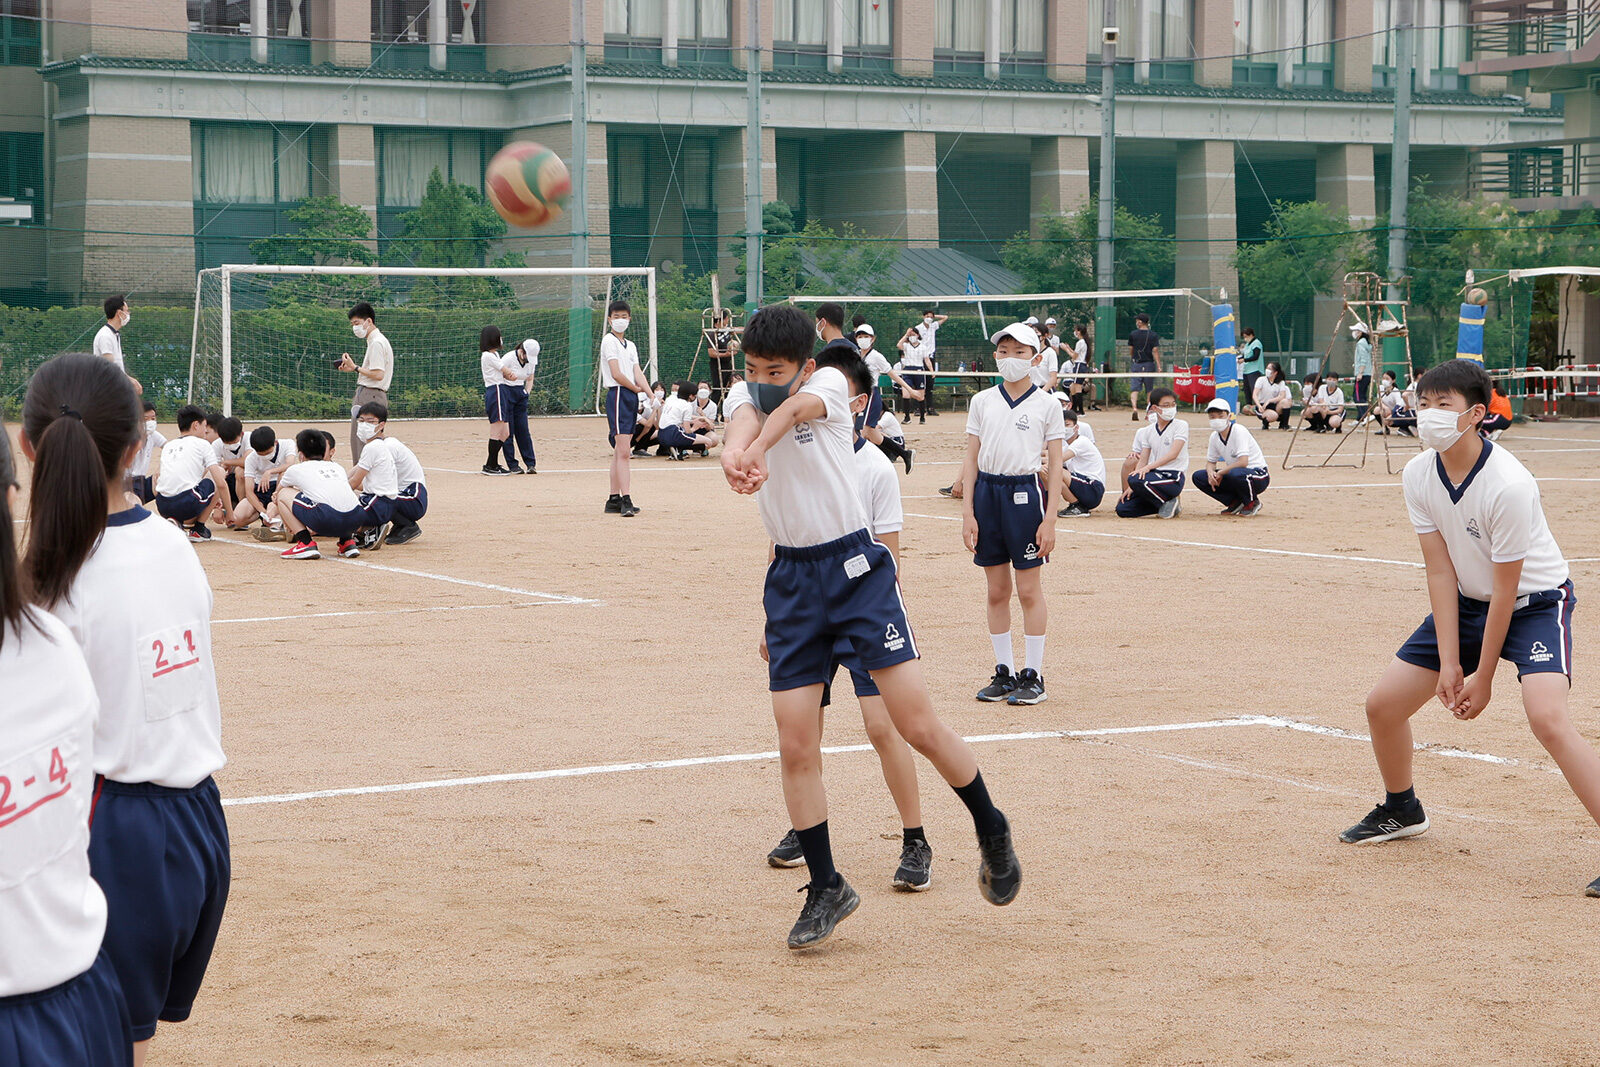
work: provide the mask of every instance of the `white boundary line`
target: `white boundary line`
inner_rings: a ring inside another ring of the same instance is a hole
[[[384,794],[482,785],[594,776],[643,771],[777,760],[779,752],[768,751],[594,765],[538,771],[507,773],[224,799],[226,807],[284,804],[317,799]],[[1340,739],[1370,741],[1370,737],[1356,732],[1274,716],[1242,715],[1234,718],[1136,726],[976,735],[964,738],[970,743],[1040,740],[1087,740],[1124,736],[1242,727],[1265,727]],[[1416,745],[1416,751],[1452,758],[1458,758],[1506,766],[1523,766],[1519,760],[1445,746]],[[874,751],[870,744],[823,747],[822,752],[829,755]],[[1552,769],[1532,764],[1543,771]]]
[[[373,563],[359,559],[346,559],[335,555],[322,557],[327,561],[487,590],[535,598],[555,603],[592,605],[602,603],[598,600],[528,590],[424,571]],[[237,547],[274,552],[283,551],[272,544],[258,544],[215,537],[212,542]]]
[[[256,623],[364,616],[378,616],[471,610],[516,609],[544,606],[564,606],[566,601],[536,601],[523,602],[422,607],[381,610],[356,610],[323,612],[274,616],[216,619],[211,620],[213,625]]]
[[[1203,547],[1249,554],[1267,554],[1355,562],[1384,564],[1419,569],[1424,567],[1423,562],[1403,561],[1371,557],[1322,553],[1182,540],[1086,530],[1076,526],[1063,532],[1084,536],[1157,543],[1188,547]],[[920,518],[957,522],[963,521],[961,517],[933,515],[905,512],[905,517]]]

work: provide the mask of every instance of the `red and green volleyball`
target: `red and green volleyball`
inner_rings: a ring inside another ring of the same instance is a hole
[[[571,194],[571,181],[568,168],[556,153],[544,145],[533,142],[514,142],[498,151],[488,165],[485,182],[488,197],[495,210],[509,225],[526,229],[545,225],[560,216]]]

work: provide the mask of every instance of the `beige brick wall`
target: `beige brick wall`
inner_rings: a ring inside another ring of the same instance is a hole
[[[732,40],[734,65],[742,69],[747,69],[748,22],[747,17],[749,0],[735,0],[731,9],[730,31]],[[760,42],[763,69],[772,69],[771,51],[774,39],[774,26],[775,10],[773,0],[756,0],[759,4]]]
[[[6,66],[0,68],[0,131],[13,132],[40,132],[43,128],[44,100],[44,85],[41,76],[30,68]]]
[[[1334,19],[1333,34],[1336,39],[1349,38],[1334,46],[1334,87],[1343,91],[1367,92],[1372,90],[1373,40],[1373,6],[1369,4],[1349,2],[1334,4]]]
[[[51,54],[54,59],[70,58],[89,53],[105,55],[174,58],[186,58],[188,21],[186,6],[173,0],[55,0],[48,12],[56,19],[51,40]]]
[[[894,0],[892,50],[895,57],[897,73],[908,76],[930,76],[933,70],[936,0]]]
[[[734,277],[735,264],[731,248],[736,240],[733,235],[745,232],[746,131],[743,127],[721,130],[717,136],[715,160],[716,171],[715,198],[718,214],[718,265],[724,285],[728,285]],[[764,127],[761,132],[762,204],[778,199],[777,184],[776,130]]]
[[[1081,137],[1046,137],[1032,139],[1030,189],[1030,231],[1035,237],[1040,234],[1043,219],[1049,216],[1074,212],[1088,203],[1090,197],[1089,140]]]
[[[1089,27],[1099,21],[1091,17],[1090,6],[1100,0],[1055,0],[1048,11],[1047,22],[1046,60],[1051,79],[1069,82],[1082,82],[1086,76],[1085,58],[1089,53],[1099,54],[1100,42],[1089,38]]]
[[[314,64],[331,63],[337,66],[365,68],[371,61],[371,0],[316,0],[310,6],[312,46],[312,60]]]
[[[1183,142],[1177,147],[1176,234],[1178,241],[1175,269],[1177,286],[1212,289],[1225,286],[1231,299],[1237,299],[1239,282],[1230,260],[1236,247],[1236,206],[1234,144],[1229,141]],[[1193,301],[1179,301],[1177,329],[1178,339],[1207,335],[1210,331],[1209,314]],[[1212,292],[1203,295],[1214,301],[1219,294]]]
[[[1201,57],[1221,57],[1195,62],[1195,80],[1202,86],[1231,87],[1233,78],[1231,54],[1235,48],[1233,36],[1234,24],[1233,0],[1194,0],[1192,21],[1195,55]],[[1349,0],[1351,4],[1361,0]]]
[[[489,28],[488,64],[492,69],[513,70],[528,70],[564,63],[570,59],[571,0],[515,0],[517,2],[495,6]],[[602,7],[595,2],[588,7]]]

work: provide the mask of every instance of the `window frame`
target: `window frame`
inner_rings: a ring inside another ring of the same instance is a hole
[[[790,0],[790,15],[789,24],[784,30],[785,37],[779,38],[776,20],[776,4],[774,4],[773,62],[775,67],[826,68],[828,57],[827,26],[829,4],[836,0]],[[815,2],[821,6],[823,18],[823,39],[819,42],[800,42],[796,31],[799,24],[802,4]]]
[[[604,54],[606,62],[640,61],[658,64],[662,62],[665,25],[665,5],[668,0],[625,0],[627,29],[622,33],[605,32],[604,37]],[[636,12],[635,3],[650,2],[659,4],[662,32],[652,36],[643,35],[636,32]]]
[[[41,6],[39,0],[0,0],[0,66],[38,67],[42,59]]]
[[[23,227],[44,226],[45,191],[44,186],[45,164],[44,157],[43,134],[26,131],[2,131],[0,135],[0,195],[10,196],[18,203],[27,203],[33,208],[30,220],[17,220],[13,225]],[[32,188],[32,195],[24,195],[25,188]],[[35,164],[30,173],[27,166],[31,163]],[[24,184],[29,178],[33,179],[31,185]]]
[[[282,144],[285,138],[294,135],[294,139],[306,143],[306,179],[307,197],[314,195],[315,165],[311,149],[311,140],[315,127],[281,127],[266,123],[234,122],[208,122],[192,122],[191,129],[199,134],[200,151],[195,162],[200,178],[197,188],[192,190],[193,201],[196,206],[214,207],[281,208],[299,203],[302,198],[286,201],[282,196],[283,183],[281,170]],[[233,201],[204,199],[200,194],[206,189],[207,154],[206,135],[211,129],[240,128],[269,131],[272,135],[273,199],[269,201]]]
[[[983,50],[972,51],[955,48],[940,48],[936,46],[934,50],[934,71],[938,73],[981,75],[985,73],[985,55]],[[957,6],[964,0],[951,0],[950,37],[953,43],[956,37],[955,30],[959,17]],[[988,20],[986,0],[971,0],[984,8],[984,24],[987,32]],[[937,25],[934,36],[937,42]]]
[[[854,46],[842,41],[843,65],[846,69],[862,69],[893,70],[893,44],[896,25],[896,0],[879,0],[880,4],[888,5],[889,42],[883,45],[864,45],[859,43],[860,29],[867,17],[866,10],[874,0],[844,0],[855,9],[846,13],[846,33],[848,37],[849,20],[853,17],[857,28],[858,43]]]

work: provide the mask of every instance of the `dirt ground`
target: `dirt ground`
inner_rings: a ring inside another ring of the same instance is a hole
[[[235,878],[220,942],[192,1021],[160,1028],[150,1064],[1308,1063],[1597,1063],[1600,902],[1581,892],[1600,871],[1600,835],[1526,728],[1513,669],[1502,665],[1492,706],[1470,725],[1433,706],[1418,716],[1418,788],[1435,824],[1422,838],[1359,850],[1335,839],[1381,795],[1361,712],[1365,690],[1427,610],[1418,548],[1377,437],[1365,470],[1281,470],[1285,433],[1263,434],[1274,482],[1258,519],[1228,519],[1190,488],[1179,520],[1122,521],[1109,512],[1063,522],[1046,579],[1051,611],[1047,702],[1028,709],[974,702],[991,669],[980,574],[960,545],[959,506],[938,496],[963,448],[964,414],[910,426],[918,463],[905,479],[904,589],[938,708],[976,747],[991,792],[1013,821],[1025,877],[1019,900],[999,910],[980,899],[971,821],[929,766],[919,767],[936,872],[930,893],[894,893],[899,824],[849,696],[829,716],[827,774],[836,860],[864,899],[826,947],[806,956],[784,949],[806,873],[769,869],[763,856],[786,827],[763,666],[755,654],[766,543],[753,502],[726,489],[716,460],[635,462],[636,519],[604,515],[607,450],[596,419],[538,422],[539,476],[485,479],[479,422],[424,422],[391,427],[427,464],[432,508],[419,541],[345,561],[291,563],[230,535],[198,548],[214,586]],[[1600,425],[1518,426],[1502,441],[1534,471],[1579,590],[1573,710],[1586,736],[1600,736],[1597,508]],[[1090,418],[1114,473],[1135,428],[1123,410]],[[422,782],[439,787],[284,798],[288,795]],[[1204,456],[1204,419],[1191,414],[1193,463]]]

